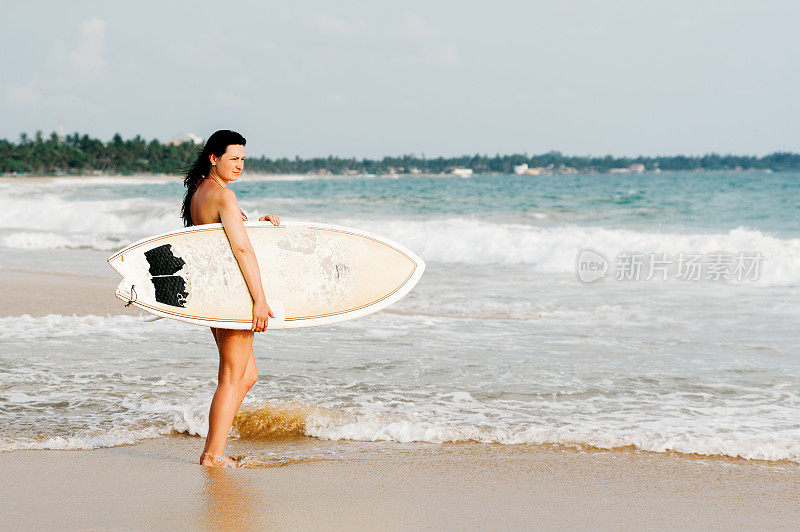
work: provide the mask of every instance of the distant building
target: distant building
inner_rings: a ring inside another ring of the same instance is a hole
[[[640,163],[634,163],[629,166],[629,169],[634,173],[644,173],[645,169],[644,165]]]
[[[525,163],[523,163],[519,165],[515,165],[513,168],[514,173],[518,175],[524,175],[527,171],[529,166]]]
[[[610,173],[614,174],[619,173],[636,173],[640,174],[645,172],[645,166],[640,163],[633,163],[627,167],[623,167],[615,168],[610,169]]]
[[[199,145],[203,143],[203,138],[195,134],[191,133],[181,133],[171,140],[165,143],[167,145],[178,145],[186,143],[192,143],[196,145]]]
[[[552,173],[553,167],[551,164],[546,167],[538,167],[528,168],[525,172],[526,175],[548,175]]]

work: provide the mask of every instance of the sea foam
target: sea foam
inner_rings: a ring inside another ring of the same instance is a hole
[[[708,254],[719,251],[730,253],[760,253],[763,257],[758,282],[765,285],[794,284],[800,282],[800,238],[782,239],[756,230],[740,227],[721,233],[693,233],[687,234],[614,228],[565,225],[552,227],[521,224],[496,223],[460,218],[447,218],[421,221],[409,220],[348,220],[341,223],[361,227],[401,242],[428,261],[447,263],[478,264],[529,265],[542,272],[574,273],[579,253],[586,248],[598,250],[611,262],[619,253],[666,253],[673,257],[680,253],[695,253]]]
[[[780,238],[758,230],[740,227],[723,232],[687,233],[606,227],[568,225],[546,226],[534,224],[503,223],[459,217],[422,219],[369,219],[307,220],[354,227],[374,232],[397,241],[431,262],[489,265],[528,265],[541,272],[574,273],[579,252],[588,248],[599,251],[611,262],[619,253],[666,253],[673,257],[680,253],[760,253],[762,257],[757,283],[765,286],[800,283],[800,238]],[[174,205],[167,201],[151,201],[144,198],[101,201],[66,201],[54,195],[37,199],[22,199],[6,204],[0,200],[0,228],[15,229],[0,237],[0,245],[10,248],[31,249],[85,248],[114,251],[137,239],[182,227]],[[259,212],[248,213],[256,220]]]
[[[411,443],[449,443],[470,442],[507,445],[556,445],[587,449],[615,449],[630,448],[659,453],[669,452],[773,461],[783,460],[800,462],[800,429],[757,434],[733,431],[717,432],[710,430],[697,433],[668,426],[635,429],[610,426],[603,427],[547,426],[543,425],[511,427],[457,423],[420,414],[380,413],[367,414],[321,407],[299,402],[267,402],[242,405],[234,420],[233,437],[249,439],[266,439],[304,436],[327,440]],[[207,404],[199,402],[183,405],[161,400],[135,401],[125,400],[123,405],[129,412],[130,421],[119,420],[113,427],[102,430],[81,430],[74,434],[17,438],[0,436],[0,451],[28,449],[91,449],[130,444],[146,439],[177,433],[205,437],[207,433]]]

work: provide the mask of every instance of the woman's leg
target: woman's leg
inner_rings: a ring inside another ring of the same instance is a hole
[[[247,369],[244,373],[244,381],[247,385],[246,387],[248,391],[258,382],[258,368],[256,368],[256,358],[251,348],[250,353],[250,360],[247,361]],[[219,341],[217,341],[217,329],[211,326],[211,334],[214,336],[214,340],[217,344],[217,349],[219,349]],[[239,401],[240,406],[244,398],[247,394],[246,390],[243,396],[242,394],[242,401]],[[217,379],[219,380],[221,374],[217,373]],[[222,364],[219,365],[220,371],[222,371]]]
[[[249,390],[257,383],[258,377],[258,373],[254,355],[252,348],[245,373],[244,380],[245,385],[239,405],[240,406]],[[219,350],[220,345],[217,339],[217,329],[212,327],[211,331]],[[218,381],[221,379],[222,365],[220,363],[218,375]]]
[[[247,392],[257,382],[257,371],[252,347],[253,341],[253,332],[245,330],[211,329],[219,350],[220,358],[218,377],[219,381],[209,412],[209,430],[204,450],[201,456],[201,465],[223,465],[212,460],[214,456],[222,456],[233,419]],[[211,459],[207,459],[206,454],[211,455]]]

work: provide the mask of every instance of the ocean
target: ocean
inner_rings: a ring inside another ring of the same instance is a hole
[[[409,296],[379,314],[332,326],[262,333],[254,341],[260,380],[245,399],[231,436],[262,442],[266,453],[275,439],[287,436],[332,442],[384,442],[379,445],[461,442],[653,451],[800,462],[800,226],[800,174],[742,172],[527,176],[496,175],[467,178],[246,176],[231,186],[251,220],[269,212],[289,221],[312,221],[361,228],[396,240],[423,257],[429,268]],[[147,321],[149,316],[87,314],[0,317],[0,451],[23,449],[87,449],[116,446],[175,433],[206,436],[208,407],[216,385],[217,353],[209,330],[171,320]],[[183,190],[179,178],[93,178],[13,179],[0,181],[0,268],[115,277],[105,258],[136,239],[181,227],[179,208]]]

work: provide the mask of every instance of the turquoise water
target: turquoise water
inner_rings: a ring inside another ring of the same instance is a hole
[[[673,231],[726,231],[742,226],[785,237],[800,236],[797,220],[800,216],[800,173],[726,172],[664,172],[659,174],[611,174],[536,176],[497,175],[472,178],[407,178],[399,179],[348,177],[278,181],[248,180],[247,176],[232,186],[243,203],[271,204],[297,214],[327,217],[333,215],[425,218],[431,216],[487,217],[500,222],[572,223],[614,227],[667,228]],[[87,191],[84,187],[74,188],[68,199],[118,199],[141,196],[161,200],[174,200],[182,194],[182,185],[177,181],[162,185],[150,183],[120,187],[112,184],[95,187]]]

